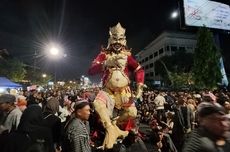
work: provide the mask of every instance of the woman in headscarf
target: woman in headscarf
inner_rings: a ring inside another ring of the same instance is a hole
[[[51,130],[53,142],[54,148],[58,151],[62,150],[61,149],[60,144],[61,146],[61,138],[62,128],[61,119],[56,115],[59,111],[59,101],[54,97],[53,97],[49,99],[44,107],[43,116],[44,121],[44,125]]]
[[[35,104],[34,105],[30,105],[24,112],[22,115],[17,131],[9,134],[5,139],[4,143],[0,143],[2,147],[1,148],[1,152],[53,152],[51,131],[47,128],[43,126],[43,122],[42,113],[41,107]]]

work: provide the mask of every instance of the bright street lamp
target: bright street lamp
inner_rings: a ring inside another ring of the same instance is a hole
[[[52,49],[51,47],[49,51],[51,55],[55,56],[59,55],[60,51],[58,48],[54,47],[52,47]]]
[[[178,17],[178,15],[179,15],[177,10],[173,11],[171,14],[171,18],[174,19]]]
[[[65,56],[66,57],[67,55],[63,52],[63,48],[60,44],[53,42],[48,43],[46,44],[45,49],[46,54],[50,59],[57,60]]]
[[[45,78],[48,76],[46,74],[42,74],[42,77]]]
[[[47,43],[44,47],[45,53],[46,55],[50,60],[57,61],[63,58],[67,57],[67,55],[64,51],[64,50],[63,46],[59,43],[55,42],[51,42]],[[56,84],[57,73],[56,69],[56,65],[54,62],[54,81]]]

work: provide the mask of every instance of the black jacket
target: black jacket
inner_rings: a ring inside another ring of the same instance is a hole
[[[59,146],[61,145],[61,135],[63,128],[62,130],[62,126],[61,121],[59,117],[53,114],[46,112],[44,113],[43,114],[43,120],[44,118],[43,122],[44,126],[50,129],[51,130],[53,142]]]
[[[185,144],[182,152],[230,152],[230,142],[226,140],[225,143],[225,145],[221,147],[216,145],[216,138],[209,132],[205,129],[201,127],[197,129],[196,129],[192,132],[191,136],[186,144]]]
[[[41,141],[42,139],[42,145],[44,148],[42,151],[38,149],[33,149],[32,148],[33,152],[50,152],[54,151],[52,147],[52,143],[50,131],[49,131],[45,128],[40,128],[34,132],[26,133],[20,132],[18,131],[7,134],[1,136],[0,145],[1,152],[32,152],[27,150],[38,141],[40,140]]]
[[[44,127],[43,123],[42,112],[41,108],[37,105],[31,105],[26,109],[22,115],[18,128],[17,132],[12,132],[1,137],[4,140],[0,140],[1,141],[0,146],[0,151],[3,152],[27,152],[27,149],[33,145],[33,143],[37,143],[38,142],[43,143],[42,145],[47,149],[42,151],[45,152],[50,152],[54,151],[51,132],[48,128]],[[33,152],[41,152],[37,150],[36,150]]]

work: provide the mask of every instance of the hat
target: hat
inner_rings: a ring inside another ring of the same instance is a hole
[[[4,94],[0,96],[0,103],[12,103],[16,102],[16,97],[14,95],[8,94]]]
[[[205,102],[202,102],[202,103],[198,105],[197,112],[198,110],[198,116],[203,117],[216,113],[218,113],[222,115],[226,114],[225,113],[225,110],[224,109],[220,104],[216,103],[212,104],[214,103]]]

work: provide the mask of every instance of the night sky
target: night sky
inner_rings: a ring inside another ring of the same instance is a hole
[[[126,29],[126,33],[128,45],[132,49],[134,54],[143,49],[148,44],[158,35],[165,30],[179,30],[179,19],[174,20],[170,19],[170,13],[178,8],[178,0],[140,0],[135,1],[125,0],[118,0],[114,1],[110,0],[105,1],[99,0],[14,0],[0,0],[0,48],[5,48],[14,56],[22,60],[29,65],[33,65],[33,55],[36,50],[39,54],[37,65],[45,72],[49,71],[51,74],[54,70],[55,65],[58,79],[73,79],[86,74],[91,62],[99,52],[102,45],[107,46],[108,33],[109,27],[114,26],[119,21]],[[45,56],[45,45],[50,42],[55,42],[61,45],[67,57],[57,60],[51,60]],[[225,60],[229,59],[230,55],[229,35],[221,35],[221,42],[223,49]]]

